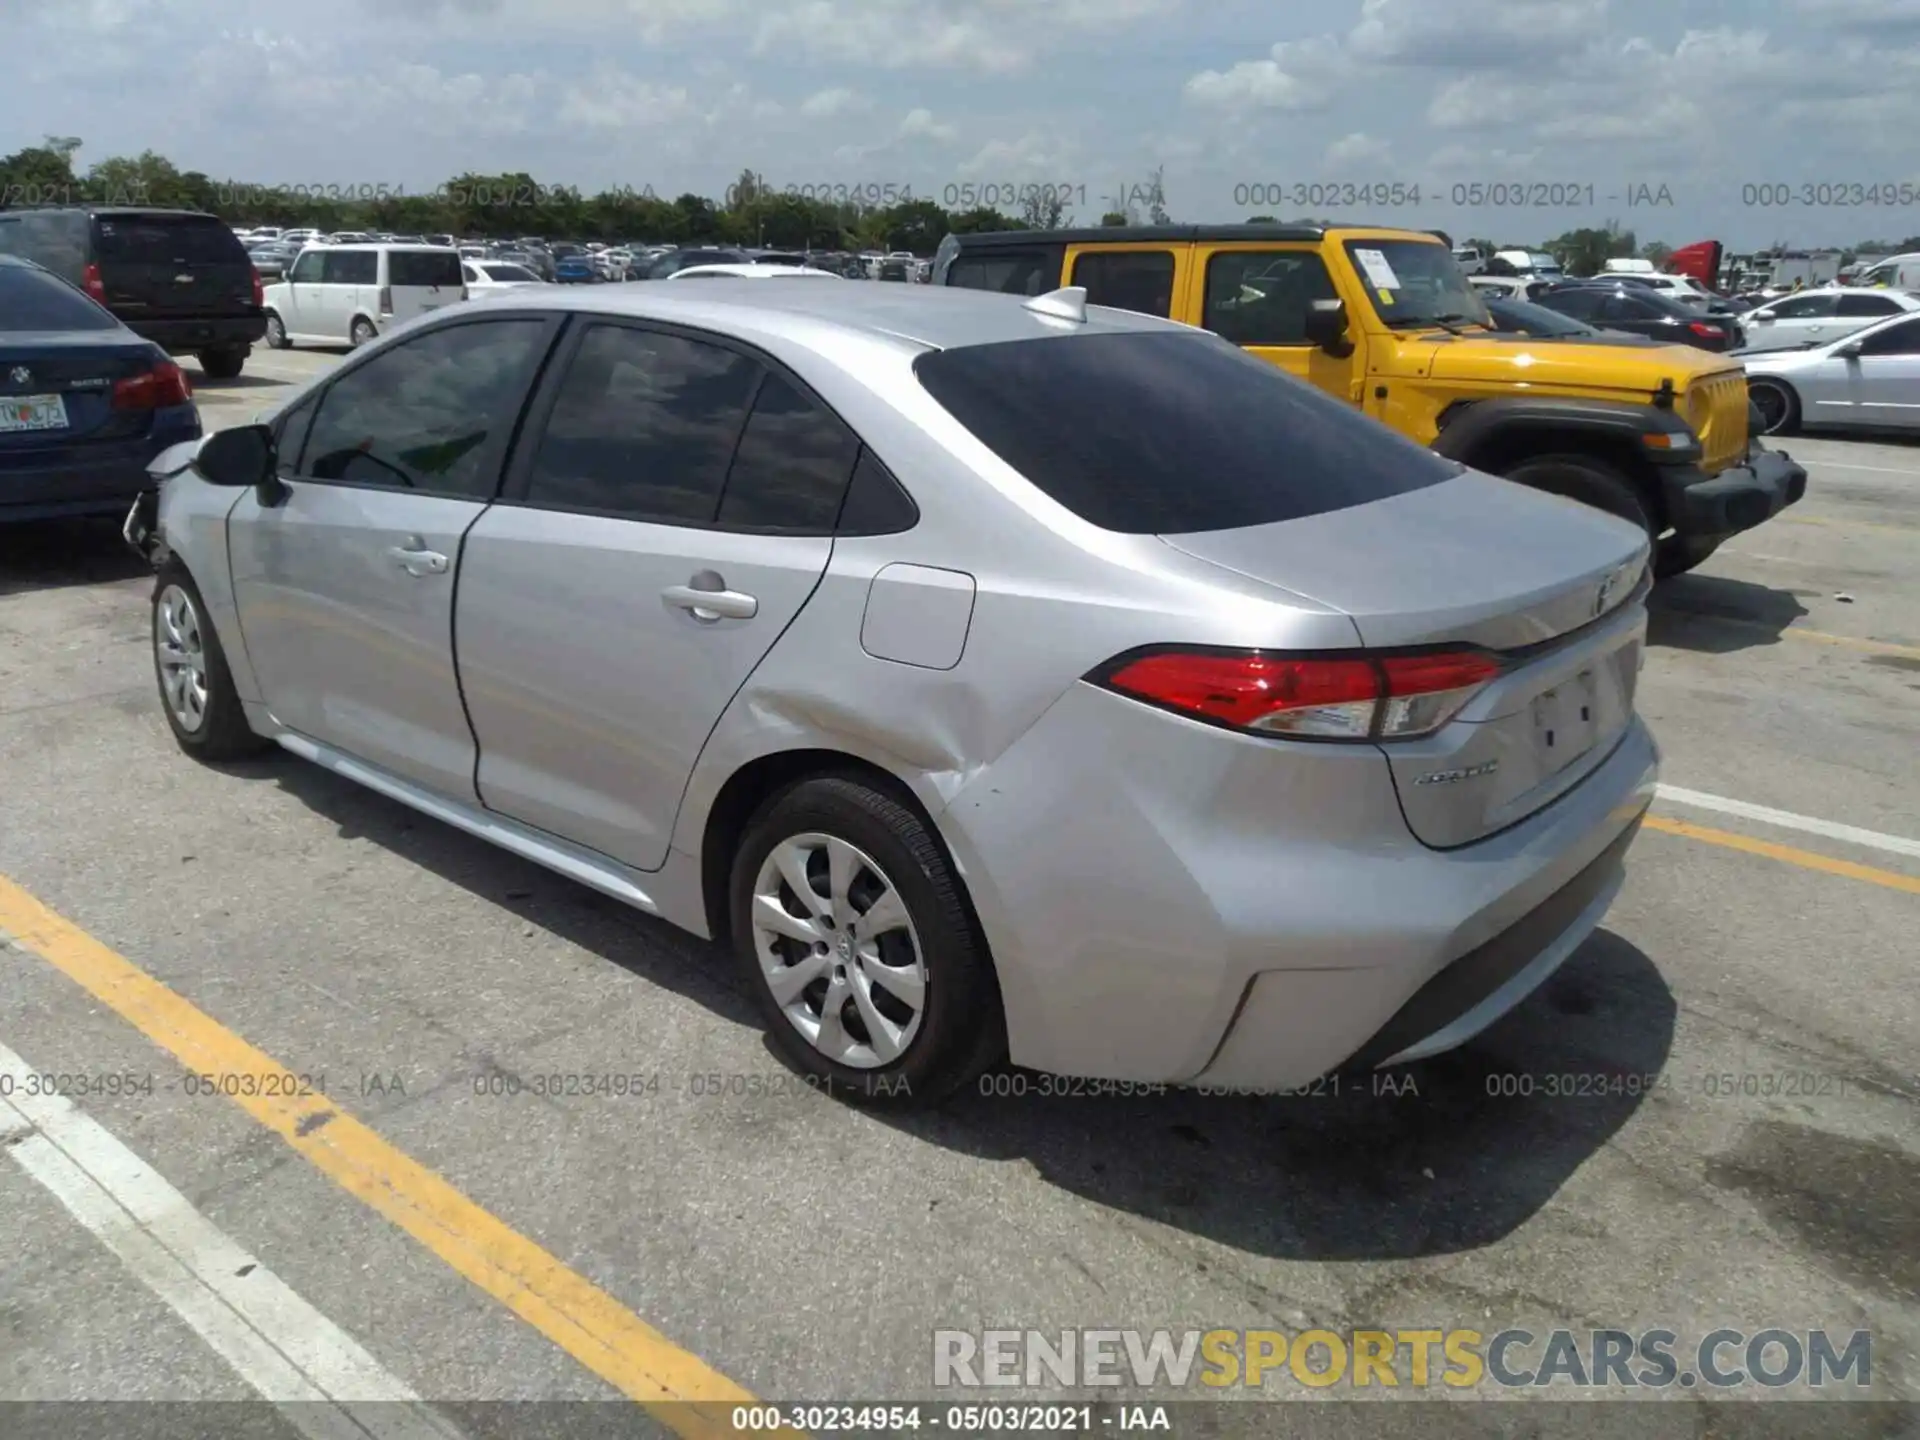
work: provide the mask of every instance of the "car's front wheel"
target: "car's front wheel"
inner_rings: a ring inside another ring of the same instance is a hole
[[[182,750],[208,761],[230,760],[264,750],[270,744],[250,729],[221,646],[196,585],[183,567],[173,562],[159,573],[152,601],[152,635],[156,678],[166,720]]]
[[[1790,433],[1798,427],[1801,412],[1798,397],[1791,388],[1771,378],[1749,379],[1749,402],[1756,419],[1759,433],[1769,435]]]
[[[893,796],[851,775],[804,780],[771,800],[747,827],[734,859],[730,895],[731,937],[779,1050],[823,1088],[854,1099],[905,1106],[933,1104],[976,1078],[1005,1053],[1005,1030],[991,961],[963,889],[939,841],[919,815]]]

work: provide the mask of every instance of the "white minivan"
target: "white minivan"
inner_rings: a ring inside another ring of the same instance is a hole
[[[429,311],[467,299],[459,252],[450,247],[368,244],[322,245],[304,247],[283,280],[263,289],[268,345],[281,350],[297,343],[359,346],[372,340],[386,329]]]
[[[1920,292],[1920,253],[1907,253],[1881,260],[1855,277],[1851,283],[1855,288],[1888,288],[1905,291]]]

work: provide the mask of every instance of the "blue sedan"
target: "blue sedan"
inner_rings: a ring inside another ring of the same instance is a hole
[[[153,487],[146,466],[167,447],[202,435],[202,423],[186,376],[161,347],[136,335],[86,294],[33,262],[0,254],[0,522],[125,513],[135,498]]]

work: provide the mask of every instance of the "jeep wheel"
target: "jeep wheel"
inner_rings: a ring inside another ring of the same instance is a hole
[[[1652,538],[1657,532],[1647,507],[1630,480],[1621,471],[1603,461],[1580,455],[1567,454],[1532,457],[1506,472],[1506,479],[1593,506],[1635,524]]]
[[[247,347],[234,346],[208,349],[200,352],[197,357],[203,372],[207,378],[219,380],[234,379],[242,373],[249,351]]]
[[[1749,380],[1749,398],[1752,409],[1757,415],[1759,433],[1769,435],[1792,433],[1798,427],[1801,409],[1797,394],[1786,384],[1767,378]]]
[[[1690,572],[1714,554],[1721,542],[1717,539],[1703,543],[1674,533],[1659,541],[1654,548],[1652,567],[1656,579],[1665,579]]]

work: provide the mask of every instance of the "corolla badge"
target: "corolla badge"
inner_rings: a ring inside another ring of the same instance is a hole
[[[1594,601],[1591,614],[1596,618],[1605,614],[1619,597],[1632,571],[1632,566],[1623,566],[1610,571],[1600,582]]]
[[[34,373],[24,365],[16,365],[9,373],[9,378],[12,383],[23,386],[32,382]]]
[[[1494,773],[1500,764],[1496,758],[1470,767],[1432,772],[1417,779],[1414,783],[1419,786],[1456,783]]]

